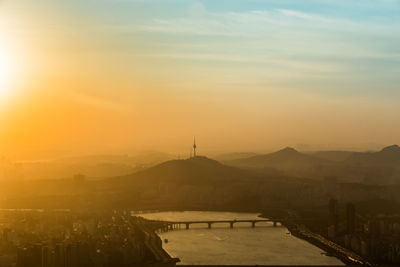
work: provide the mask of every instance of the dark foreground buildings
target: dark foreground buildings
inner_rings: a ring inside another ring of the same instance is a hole
[[[351,203],[345,204],[341,214],[338,210],[338,202],[332,199],[329,204],[330,224],[327,232],[328,238],[337,243],[342,245],[347,248],[375,263],[393,265],[400,265],[400,215],[396,214],[366,214],[357,213],[355,205]]]
[[[68,212],[14,211],[2,212],[0,224],[0,267],[7,267],[115,267],[120,267],[159,262],[163,258],[155,258],[153,246],[162,246],[160,241],[149,243],[152,238],[146,230],[146,221],[141,218],[131,216],[126,212],[115,212],[96,214],[81,214]]]

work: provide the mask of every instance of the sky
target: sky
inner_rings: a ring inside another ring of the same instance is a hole
[[[178,0],[0,0],[0,155],[12,158],[40,158],[80,154],[105,153],[131,153],[135,151],[154,150],[176,153],[188,153],[195,134],[200,154],[239,151],[269,152],[289,145],[304,150],[333,149],[373,149],[400,142],[400,109],[398,104],[400,95],[400,0],[213,0],[204,1]]]

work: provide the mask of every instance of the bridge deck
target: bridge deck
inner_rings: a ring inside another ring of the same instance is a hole
[[[274,222],[277,220],[265,219],[251,219],[249,220],[213,220],[195,221],[165,221],[165,223],[174,224],[197,224],[202,223],[206,224],[211,223],[234,223],[249,222],[251,223],[256,222],[254,223],[261,222]]]

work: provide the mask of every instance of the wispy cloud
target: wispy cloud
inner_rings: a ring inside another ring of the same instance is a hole
[[[68,91],[64,91],[66,97],[72,101],[85,105],[95,108],[100,109],[106,110],[114,112],[125,113],[129,111],[129,107],[122,103],[118,102],[110,101],[109,99],[101,98],[99,97],[81,93]]]
[[[254,57],[253,61],[260,61],[268,51],[276,56],[306,56],[323,58],[330,55],[334,61],[336,57],[358,58],[363,57],[372,59],[385,58],[398,58],[399,52],[395,49],[400,41],[400,28],[396,25],[378,24],[325,16],[317,14],[285,9],[274,9],[272,10],[262,10],[239,13],[235,12],[219,13],[205,12],[199,17],[185,17],[165,19],[154,19],[150,22],[142,25],[121,26],[120,30],[159,34],[170,37],[163,42],[173,39],[170,43],[172,49],[182,43],[190,44],[194,42],[192,36],[212,36],[213,40],[206,39],[195,39],[197,45],[202,42],[208,47],[207,51],[197,50],[197,57],[207,54],[209,59],[210,51],[214,49],[215,54],[222,53],[218,55],[220,59],[232,59],[237,60],[238,56],[247,60]],[[226,57],[226,53],[235,49],[235,54]],[[194,50],[191,54],[193,59]],[[184,38],[179,36],[188,36]],[[186,55],[182,53],[182,57]]]
[[[394,29],[399,34],[399,30],[400,21],[395,21],[391,24],[382,23],[381,24],[330,16],[287,9],[272,9],[270,10],[255,10],[247,12],[224,12],[220,13],[210,12],[203,12],[201,16],[192,17],[190,16],[184,16],[176,18],[162,19],[155,18],[151,21],[144,24],[134,25],[114,25],[112,29],[119,29],[123,31],[149,31],[171,33],[180,33],[204,35],[229,35],[245,36],[270,33],[271,30],[280,27],[284,31],[302,29],[305,31],[318,31],[322,29],[333,31],[337,33],[353,31],[361,31],[370,34],[384,34],[383,30],[392,30],[386,34],[392,34]]]

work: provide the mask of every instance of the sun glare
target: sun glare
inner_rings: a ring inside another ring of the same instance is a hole
[[[12,68],[13,62],[11,56],[11,55],[5,48],[0,45],[0,101],[4,100],[5,97],[10,93],[11,89],[12,76],[13,74]]]

